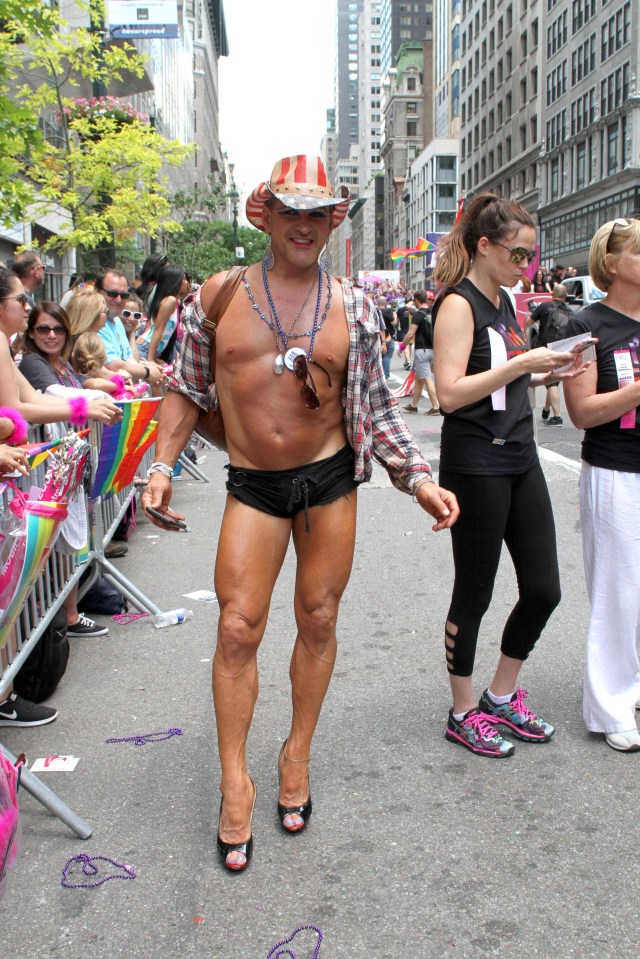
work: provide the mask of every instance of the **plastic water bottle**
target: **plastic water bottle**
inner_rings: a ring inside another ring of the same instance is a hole
[[[153,619],[154,624],[158,629],[166,626],[180,624],[193,619],[193,611],[181,608],[158,613]]]

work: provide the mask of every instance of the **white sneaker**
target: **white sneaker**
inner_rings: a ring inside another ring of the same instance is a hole
[[[625,732],[605,734],[605,738],[608,745],[612,748],[619,751],[640,751],[640,734],[636,728]]]

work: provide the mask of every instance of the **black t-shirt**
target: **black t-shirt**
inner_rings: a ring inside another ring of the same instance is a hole
[[[506,386],[506,410],[493,410],[491,395],[450,413],[445,413],[441,436],[440,468],[468,474],[500,475],[523,473],[535,466],[538,461],[534,438],[532,413],[527,393],[531,374],[524,374]],[[503,338],[508,359],[526,351],[525,337],[517,322],[509,295],[500,289],[500,306],[497,307],[466,278],[458,286],[450,288],[436,300],[432,312],[432,320],[435,327],[439,308],[448,294],[456,293],[465,298],[472,308],[474,323],[473,343],[465,375],[473,375],[491,369],[491,353],[488,329],[492,329]]]
[[[408,331],[411,324],[411,312],[406,305],[398,308],[396,311],[399,323],[399,332],[402,339]]]
[[[381,310],[385,323],[386,332],[388,336],[393,336],[396,328],[393,324],[394,316],[394,312],[391,308],[387,307]]]
[[[539,331],[537,341],[537,347],[547,346],[549,342],[553,342],[557,338],[553,335],[550,339],[547,334],[547,329],[550,315],[557,310],[561,313],[565,315],[565,323],[573,316],[573,311],[563,301],[557,300],[552,301],[546,301],[538,305],[531,314],[531,318],[533,322],[538,322],[538,327]]]
[[[432,326],[430,312],[424,309],[419,309],[414,312],[411,323],[417,326],[414,342],[415,349],[433,349],[433,343]]]
[[[582,310],[571,318],[567,327],[566,335],[571,336],[589,332],[600,341],[596,344],[597,364],[597,394],[612,392],[619,388],[616,355],[628,364],[633,371],[634,383],[640,379],[640,323],[610,308],[603,302],[598,302]],[[630,472],[640,472],[640,408],[636,409],[636,424],[631,428],[621,428],[622,417],[585,430],[582,446],[582,457],[588,464],[609,469]]]

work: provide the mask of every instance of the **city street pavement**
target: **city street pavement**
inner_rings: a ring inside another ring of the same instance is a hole
[[[314,744],[310,775],[314,809],[309,829],[297,836],[284,835],[276,819],[278,750],[288,731],[290,709],[287,670],[295,630],[291,603],[295,558],[290,550],[274,595],[260,661],[261,688],[248,748],[251,773],[257,783],[254,860],[246,873],[234,876],[223,871],[214,846],[220,793],[209,677],[218,607],[183,599],[184,592],[210,588],[217,531],[224,502],[224,453],[207,452],[203,463],[210,485],[183,478],[174,485],[174,506],[187,515],[192,531],[183,535],[160,532],[141,515],[122,570],[164,608],[192,607],[194,621],[160,631],[144,618],[123,627],[110,620],[108,637],[73,641],[70,667],[52,701],[61,713],[56,723],[38,729],[0,730],[0,737],[13,752],[26,751],[31,760],[57,753],[81,757],[75,772],[40,776],[95,830],[85,843],[22,792],[23,847],[0,910],[4,959],[265,959],[275,945],[304,925],[316,926],[324,936],[318,951],[316,932],[306,929],[276,955],[308,959],[534,959],[636,959],[640,952],[638,807],[640,756],[616,753],[582,726],[581,691],[588,606],[583,578],[578,500],[579,432],[568,426],[539,429],[544,467],[556,515],[564,598],[521,676],[534,708],[557,727],[549,745],[517,743],[515,755],[502,761],[480,758],[443,738],[450,697],[443,653],[443,626],[453,580],[449,533],[432,533],[430,519],[377,468],[372,483],[360,490],[358,542],[352,578],[343,600],[336,670]],[[480,638],[476,669],[478,696],[490,678],[497,657],[500,633],[517,591],[506,554]],[[60,882],[66,861],[78,853],[108,857],[134,868],[136,879],[110,881],[96,888],[63,889]],[[441,418],[413,414],[407,421],[426,456],[437,466]],[[157,732],[179,727],[183,736],[145,745],[105,744],[105,739]],[[395,384],[405,374],[395,358]]]

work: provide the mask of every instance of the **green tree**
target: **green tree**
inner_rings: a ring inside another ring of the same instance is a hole
[[[146,119],[115,98],[83,99],[69,95],[88,82],[106,87],[128,74],[143,76],[144,62],[132,46],[103,45],[101,34],[88,28],[69,28],[54,6],[45,17],[45,0],[21,0],[19,6],[32,12],[28,33],[16,0],[3,0],[3,18],[13,44],[9,50],[4,42],[0,48],[5,81],[13,84],[13,104],[26,116],[42,118],[48,125],[50,136],[35,138],[31,151],[25,134],[20,142],[9,143],[13,167],[0,172],[0,219],[14,219],[22,203],[21,216],[26,217],[25,200],[29,202],[28,216],[32,219],[54,210],[63,223],[44,248],[59,251],[79,247],[91,251],[114,239],[125,243],[137,234],[152,236],[181,229],[171,217],[166,179],[162,174],[164,164],[178,166],[191,154],[193,147],[165,139],[152,128]],[[103,22],[103,0],[89,0],[88,4],[78,3],[94,24]],[[24,47],[14,42],[23,34],[29,37]],[[0,112],[0,131],[4,121]]]
[[[190,220],[182,223],[182,232],[174,234],[168,238],[166,248],[170,261],[182,265],[196,282],[202,282],[210,275],[228,269],[236,263],[233,239],[233,225],[227,221],[217,220],[210,222],[199,220]],[[241,262],[247,266],[260,260],[268,243],[268,235],[252,227],[238,227],[238,246],[244,247],[245,256]]]

